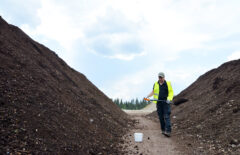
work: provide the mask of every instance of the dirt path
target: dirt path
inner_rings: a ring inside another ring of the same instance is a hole
[[[168,138],[161,134],[160,125],[160,124],[151,120],[147,117],[146,118],[146,114],[151,113],[148,111],[140,110],[133,110],[131,111],[124,111],[127,113],[134,119],[137,120],[138,123],[135,128],[131,130],[128,134],[124,136],[124,142],[125,140],[124,146],[123,146],[129,155],[178,155],[182,154],[180,152],[176,150],[176,148],[175,144],[171,138]],[[134,133],[137,132],[143,133],[143,141],[141,142],[135,142],[134,139]]]

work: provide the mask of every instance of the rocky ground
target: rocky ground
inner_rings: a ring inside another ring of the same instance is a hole
[[[219,67],[208,72],[201,76],[191,85],[174,98],[175,101],[186,99],[186,102],[177,106],[172,106],[172,112],[173,134],[179,144],[184,144],[187,154],[225,154],[240,155],[240,81],[240,60],[236,60],[224,64]],[[153,118],[157,118],[157,113],[155,112],[150,115]]]
[[[0,133],[0,154],[45,154],[58,153],[62,154],[66,153],[89,154],[113,154],[122,153],[118,145],[121,141],[121,136],[127,132],[127,128],[132,125],[127,115],[123,112],[106,96],[98,89],[82,74],[76,71],[71,68],[51,50],[33,40],[17,27],[7,24],[0,16]]]

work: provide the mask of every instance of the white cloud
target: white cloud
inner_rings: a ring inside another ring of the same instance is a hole
[[[146,54],[143,52],[136,54],[123,54],[119,53],[114,55],[109,56],[105,56],[108,58],[113,59],[125,60],[128,61],[132,60],[137,57],[139,56],[143,56]]]
[[[230,55],[227,57],[227,59],[228,61],[240,59],[240,51],[236,51],[234,52]]]
[[[57,40],[66,50],[68,54],[74,56],[74,53],[70,53],[72,45],[76,40],[84,42],[90,50],[94,45],[88,43],[95,43],[93,39],[103,40],[107,37],[110,37],[105,41],[111,41],[111,52],[114,52],[114,55],[121,55],[122,51],[115,51],[122,45],[120,42],[129,40],[123,37],[118,37],[117,40],[115,36],[122,36],[124,33],[128,35],[135,36],[140,40],[138,44],[144,47],[144,50],[152,54],[160,55],[164,55],[165,58],[174,60],[181,51],[189,49],[204,47],[206,42],[214,40],[215,35],[222,36],[232,32],[229,28],[232,21],[237,21],[235,17],[227,18],[228,14],[223,12],[224,9],[229,9],[225,3],[218,3],[214,0],[206,0],[193,2],[189,0],[181,1],[168,1],[158,0],[144,1],[134,0],[130,1],[126,0],[118,1],[119,0],[103,1],[94,1],[88,2],[84,0],[80,1],[71,0],[67,4],[53,0],[41,0],[42,6],[38,11],[38,15],[40,19],[41,23],[34,31],[32,29],[30,32],[35,35],[42,35],[51,39]],[[113,31],[109,34],[108,30],[101,32],[103,34],[91,37],[86,36],[91,26],[93,30],[105,27],[106,25],[108,29],[113,29]],[[119,24],[124,24],[125,28],[131,27],[130,31],[123,30],[124,32],[117,34],[114,31],[114,27],[119,26]],[[98,25],[106,18],[112,20],[116,19],[120,22],[112,26],[111,21]],[[213,24],[218,26],[215,28],[228,29],[227,33],[220,33],[214,29]],[[206,31],[205,27],[211,28],[212,32]],[[222,22],[220,17],[229,21],[230,22]],[[113,53],[108,55],[107,58],[112,58]],[[229,10],[230,13],[234,11]]]
[[[49,1],[42,0],[42,6],[38,11],[38,16],[40,17],[41,23],[36,29],[37,33],[41,35],[43,35],[49,38],[57,40],[61,45],[67,49],[71,49],[72,44],[74,40],[78,38],[83,36],[83,34],[80,28],[74,26],[73,21],[65,12],[67,11],[65,7],[63,6],[58,5]]]

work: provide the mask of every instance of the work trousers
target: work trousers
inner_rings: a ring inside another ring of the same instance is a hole
[[[167,102],[161,101],[157,103],[157,111],[161,126],[161,130],[164,131],[171,133],[171,122],[170,120],[171,108],[170,104],[165,103]]]

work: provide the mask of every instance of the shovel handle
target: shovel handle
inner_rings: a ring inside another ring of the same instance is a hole
[[[166,100],[162,100],[152,99],[144,98],[144,100],[149,101],[162,101],[166,102]]]

